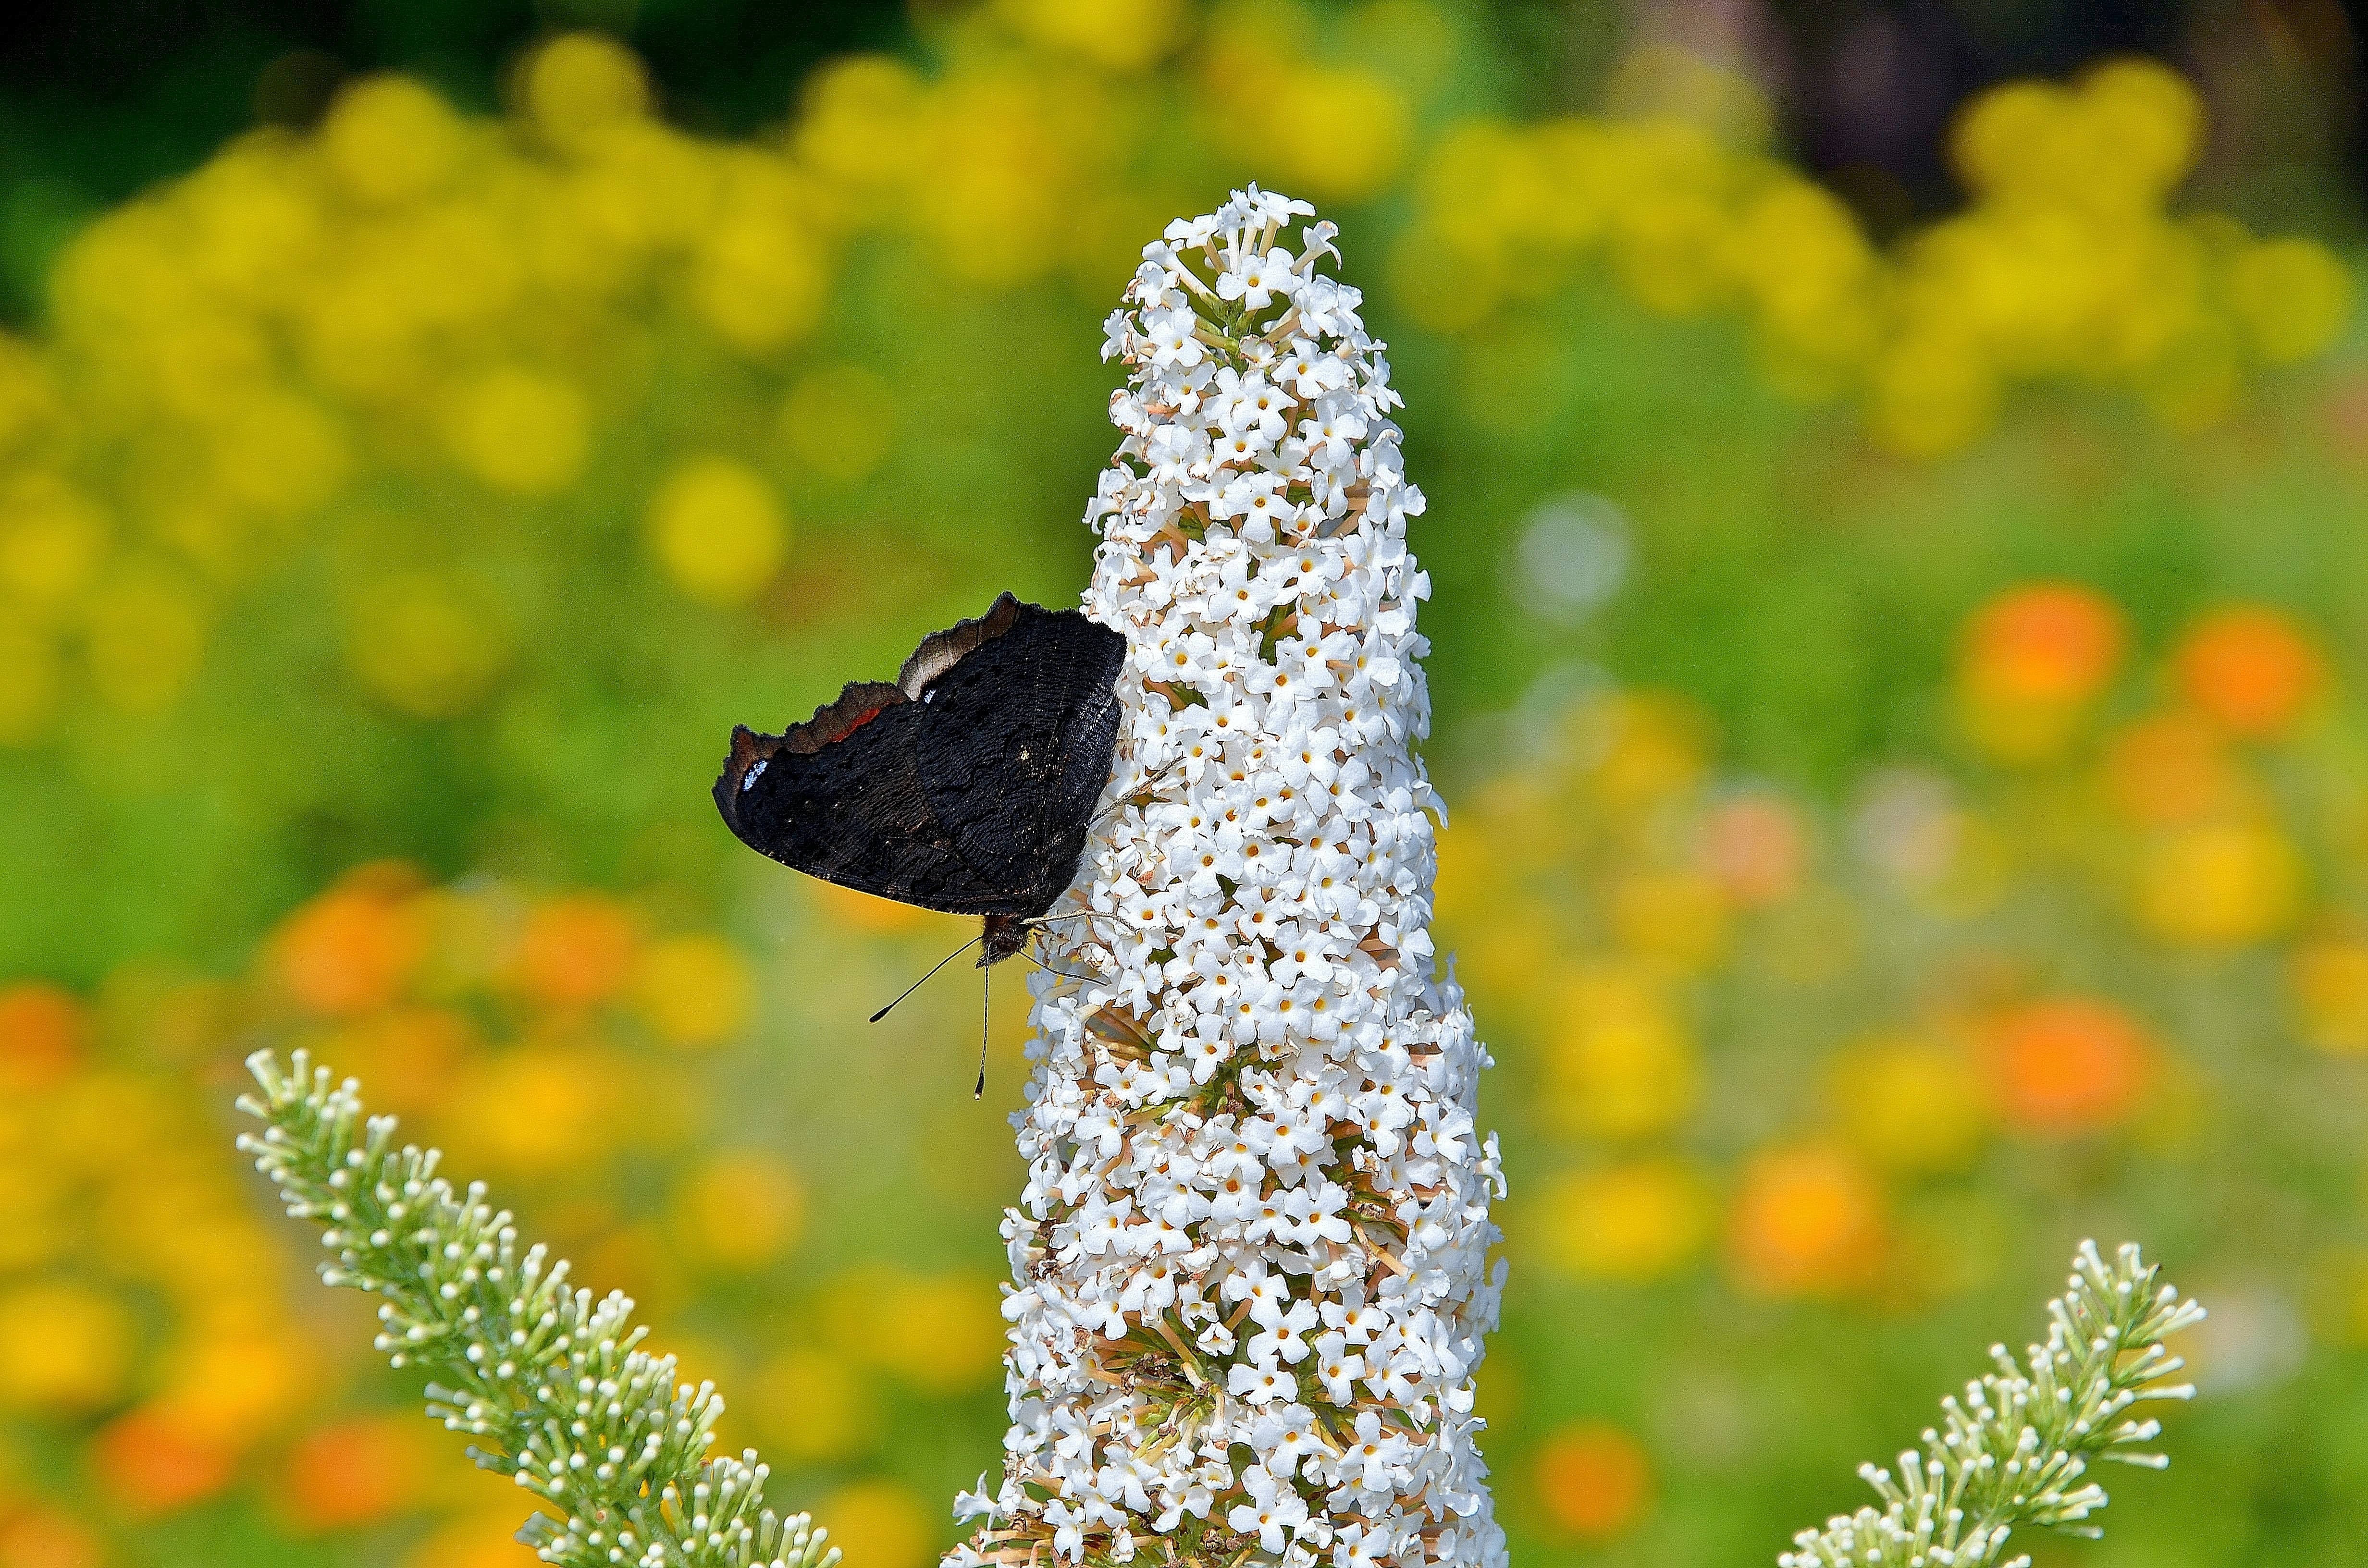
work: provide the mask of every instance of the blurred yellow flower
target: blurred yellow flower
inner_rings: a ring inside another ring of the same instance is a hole
[[[1930,458],[1961,448],[1983,433],[1993,421],[1999,401],[1998,377],[1987,354],[1965,333],[1927,324],[1882,347],[1870,368],[1865,417],[1870,439],[1884,449],[1906,457]]]
[[[661,1039],[677,1045],[712,1045],[730,1039],[743,1028],[753,1001],[753,982],[745,960],[730,943],[715,936],[692,933],[654,941],[643,951],[634,981],[634,1002],[643,1017]]]
[[[847,1358],[809,1349],[791,1349],[760,1368],[752,1384],[757,1419],[770,1448],[795,1460],[811,1464],[844,1460],[867,1449],[877,1433],[877,1403],[863,1376]]]
[[[1596,1170],[1566,1173],[1552,1181],[1541,1197],[1537,1233],[1547,1261],[1577,1277],[1643,1283],[1672,1274],[1695,1258],[1709,1235],[1713,1199],[1706,1179],[1688,1165],[1673,1158],[1649,1158]]]
[[[1622,877],[1612,892],[1612,922],[1621,943],[1632,953],[1669,965],[1679,972],[1702,970],[1715,962],[1723,950],[1728,925],[1728,904],[1721,886],[1708,876],[1684,870],[1638,870]]]
[[[431,1530],[404,1561],[407,1568],[519,1568],[521,1549],[516,1538],[520,1517],[514,1504],[506,1499],[501,1506],[470,1510]]]
[[[765,587],[778,573],[788,546],[788,525],[777,494],[760,474],[735,460],[712,455],[687,459],[670,472],[649,502],[647,524],[651,546],[668,576],[689,597],[722,608],[744,604]]]
[[[772,1154],[750,1151],[712,1156],[689,1172],[675,1199],[673,1235],[684,1252],[696,1261],[726,1272],[759,1269],[793,1246],[803,1226],[806,1203],[804,1187],[790,1166]]]
[[[464,129],[450,107],[431,90],[414,79],[390,75],[366,78],[341,92],[319,132],[318,144],[324,167],[346,191],[365,203],[390,204],[414,199],[437,188],[450,176],[463,151]]]
[[[2324,1051],[2343,1055],[2368,1053],[2368,941],[2350,934],[2327,934],[2299,944],[2289,960],[2288,974],[2301,1033],[2306,1041]]]
[[[317,404],[295,396],[273,393],[236,400],[220,412],[211,433],[215,481],[222,495],[233,505],[270,517],[292,518],[326,502],[344,482],[349,460],[345,436]]]
[[[53,1279],[19,1283],[0,1293],[0,1406],[23,1414],[44,1415],[85,1415],[116,1403],[125,1392],[132,1369],[137,1330],[127,1307],[110,1293],[79,1281]]]
[[[560,36],[540,48],[525,64],[521,78],[526,107],[537,129],[561,145],[574,145],[612,124],[640,117],[648,108],[649,88],[640,59],[612,40],[592,32]]]
[[[1578,709],[1572,721],[1581,754],[1594,758],[1588,774],[1589,785],[1607,811],[1638,813],[1695,785],[1706,763],[1705,723],[1687,699],[1671,693],[1629,691]]]
[[[144,564],[120,570],[100,585],[87,604],[87,649],[92,686],[102,700],[128,712],[148,712],[173,701],[196,675],[207,640],[207,612],[194,592],[176,574]]]
[[[998,1294],[990,1281],[965,1274],[949,1274],[898,1280],[880,1304],[874,1327],[880,1341],[873,1354],[881,1366],[916,1389],[941,1395],[962,1393],[996,1381],[1006,1337]]]
[[[616,1075],[596,1052],[558,1042],[521,1045],[468,1064],[453,1088],[446,1119],[447,1139],[458,1157],[500,1173],[541,1176],[581,1165],[608,1149],[617,1111]]]
[[[1079,56],[1098,66],[1113,71],[1139,71],[1159,60],[1175,47],[1182,35],[1186,11],[1178,0],[996,0],[994,10],[998,18],[1026,40]]]
[[[2324,246],[2309,240],[2282,239],[2249,244],[2228,265],[2227,288],[2231,307],[2246,332],[2254,355],[2268,364],[2286,364],[2313,358],[2329,347],[2348,325],[2352,307],[2353,281],[2342,262]]]
[[[724,340],[746,353],[761,356],[783,348],[810,331],[821,316],[828,279],[818,241],[797,210],[795,191],[768,188],[734,202],[700,238],[690,276],[690,296],[700,315]]]
[[[580,475],[589,449],[588,414],[583,392],[569,381],[519,366],[501,366],[485,371],[456,390],[450,402],[445,433],[452,454],[467,471],[495,489],[524,496],[546,495],[566,487]]]
[[[1980,1074],[1964,1052],[1938,1042],[1909,1036],[1884,1035],[1863,1040],[1838,1054],[1829,1068],[1827,1085],[1843,1131],[1854,1148],[1882,1168],[1908,1175],[1961,1170],[1972,1163],[1988,1126],[1987,1097]]]
[[[906,1485],[883,1478],[853,1482],[829,1495],[814,1507],[816,1519],[826,1521],[833,1544],[841,1549],[850,1568],[921,1568],[937,1556],[939,1532],[934,1524],[941,1510],[923,1503]]]
[[[1641,1138],[1668,1130],[1692,1108],[1700,1086],[1694,1049],[1665,993],[1652,980],[1633,971],[1607,967],[1579,971],[1560,987],[1549,1062],[1552,1104],[1561,1122],[1586,1132],[1614,1138]]]
[[[38,739],[47,728],[56,710],[58,695],[58,659],[54,641],[32,626],[15,608],[0,604],[0,745],[25,745]]]
[[[2303,869],[2299,856],[2286,836],[2268,823],[2206,824],[2160,836],[2149,849],[2140,871],[2136,895],[2138,917],[2145,927],[2169,942],[2195,947],[2232,947],[2259,941],[2284,931],[2295,915],[2302,890]]]
[[[357,595],[348,615],[346,655],[349,665],[372,692],[404,713],[424,719],[450,717],[470,710],[485,698],[509,658],[509,639],[492,597],[448,577],[421,571],[374,574]]]
[[[244,1448],[287,1418],[313,1392],[320,1369],[312,1349],[279,1322],[279,1302],[265,1301],[242,1324],[237,1313],[219,1312],[193,1318],[185,1340],[171,1351],[168,1380],[148,1407],[180,1431],[230,1447]],[[240,1234],[216,1224],[212,1237],[193,1237],[192,1261],[165,1260],[165,1272],[186,1266],[199,1274],[206,1252],[216,1253],[216,1268],[231,1277],[247,1264],[260,1265],[266,1252],[254,1233]]]
[[[791,135],[796,157],[838,188],[882,204],[922,171],[924,99],[929,89],[911,64],[885,54],[856,54],[823,63],[803,84],[803,108]]]
[[[105,510],[83,492],[52,474],[34,471],[16,474],[0,495],[0,587],[30,605],[55,606],[78,595],[94,580],[112,531]]]

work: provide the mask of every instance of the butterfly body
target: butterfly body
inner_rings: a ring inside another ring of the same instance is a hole
[[[808,721],[774,736],[738,727],[713,795],[725,822],[745,843],[791,868],[841,885],[926,908],[985,917],[985,964],[1023,949],[1030,922],[1045,914],[1073,881],[1097,801],[1108,778],[1120,715],[1114,687],[1125,653],[1124,638],[1073,611],[1051,611],[1004,594],[985,616],[925,638],[894,682],[853,682]]]

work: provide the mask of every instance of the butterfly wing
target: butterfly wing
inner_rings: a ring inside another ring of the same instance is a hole
[[[1126,649],[1122,636],[1074,611],[1053,612],[1020,604],[1011,627],[941,669],[919,689],[921,786],[937,821],[945,825],[962,859],[984,880],[1010,893],[1009,914],[1042,914],[1073,880],[1097,801],[1108,778],[1119,718],[1115,685]]]
[[[963,862],[944,825],[936,820],[919,779],[920,710],[894,685],[853,684],[812,721],[775,736],[735,728],[730,756],[713,793],[725,823],[745,844],[792,869],[859,891],[950,913],[980,914],[1000,909],[1005,901]]]
[[[745,844],[797,870],[868,892],[951,914],[1041,914],[1071,881],[1095,801],[1106,778],[1118,721],[1114,687],[1124,640],[1073,611],[1051,613],[1004,594],[985,616],[926,638],[894,683],[850,684],[838,699],[778,737],[739,729],[713,796],[727,824]]]

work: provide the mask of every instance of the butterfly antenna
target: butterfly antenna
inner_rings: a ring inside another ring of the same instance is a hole
[[[917,981],[909,986],[894,1000],[871,1016],[870,1023],[877,1024],[896,1006],[925,983],[948,963],[979,941],[981,937],[974,937],[942,959]]]
[[[991,1019],[991,993],[992,965],[983,970],[982,1040],[977,1078],[974,1085],[973,1101],[983,1098]]]

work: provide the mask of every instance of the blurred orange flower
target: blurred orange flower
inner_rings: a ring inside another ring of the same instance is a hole
[[[2021,702],[2080,702],[2096,695],[2112,676],[2123,651],[2125,630],[2119,608],[2095,589],[2073,583],[2045,582],[2017,586],[1998,595],[1976,611],[1965,629],[1962,648],[1965,676],[1986,694]]]
[[[2034,1003],[2011,1010],[1994,1021],[1985,1039],[1983,1053],[1993,1097],[2004,1120],[2024,1131],[2050,1134],[2073,1134],[2118,1125],[2133,1116],[2154,1073],[2156,1050],[2147,1034],[2123,1010],[2106,1001],[2082,997],[2062,997]]]
[[[1729,1259],[1737,1279],[1747,1290],[1770,1296],[1819,1295],[1846,1290],[1866,1282],[1881,1257],[1884,1231],[1883,1195],[1864,1167],[1848,1153],[1828,1146],[1812,1145],[1763,1152],[1748,1165],[1730,1218]]]
[[[88,1028],[81,1001],[62,988],[34,981],[0,988],[0,1083],[19,1093],[56,1084],[74,1068],[85,1046]]]
[[[1636,1439],[1618,1427],[1597,1422],[1581,1422],[1564,1427],[1546,1440],[1535,1463],[1535,1479],[1539,1498],[1548,1517],[1565,1533],[1589,1541],[1605,1540],[1623,1533],[1640,1518],[1648,1506],[1652,1479],[1649,1459]]]
[[[421,1447],[427,1426],[416,1415],[387,1414],[357,1417],[324,1426],[302,1437],[284,1462],[282,1506],[292,1524],[309,1534],[375,1521],[411,1505],[420,1495],[427,1457]]]
[[[414,868],[383,861],[359,868],[290,915],[273,936],[270,953],[282,983],[300,1005],[318,1014],[347,1016],[383,1006],[393,1001],[425,956],[427,935],[415,901],[423,882]]]
[[[321,1048],[322,1056],[367,1085],[373,1106],[390,1114],[413,1115],[441,1104],[461,1062],[482,1047],[475,1027],[464,1014],[440,1007],[400,1006],[362,1017]]]
[[[37,1506],[0,1521],[0,1568],[97,1568],[108,1560],[101,1540],[62,1512]]]
[[[613,995],[631,975],[640,938],[632,914],[611,897],[586,893],[551,900],[536,907],[528,919],[514,957],[516,977],[529,994],[550,1006],[570,1008],[590,1006]]]
[[[2104,761],[2104,779],[2113,803],[2130,818],[2146,824],[2169,824],[2193,821],[2228,808],[2241,787],[2219,732],[2190,714],[2167,711],[2135,722],[2119,731],[2109,745]]]
[[[2284,614],[2269,607],[2242,605],[2214,611],[2188,632],[2175,654],[2174,666],[2180,690],[2196,708],[2234,734],[2253,739],[2274,738],[2287,731],[2323,687],[2327,672],[2321,654]]]
[[[1800,817],[1790,805],[1774,795],[1756,793],[1732,799],[1709,814],[1701,830],[1701,855],[1706,869],[1736,904],[1749,908],[1780,902],[1794,892],[1804,873],[1808,850]]]
[[[1957,686],[1962,715],[1971,736],[1994,756],[2010,762],[2032,762],[2055,754],[2066,743],[2088,705],[2106,686],[2118,668],[2127,636],[2119,608],[2096,590],[2072,583],[2046,582],[2018,586],[2001,593],[1973,613],[1961,637]]]
[[[228,1445],[188,1428],[186,1425],[154,1410],[135,1410],[112,1423],[97,1436],[92,1455],[101,1481],[129,1513],[143,1517],[170,1513],[221,1492],[233,1478],[236,1457]]]

